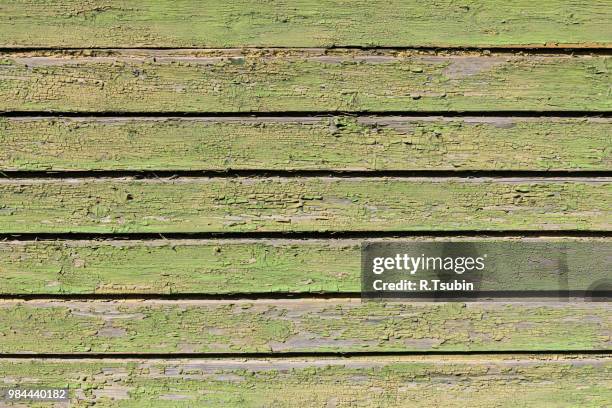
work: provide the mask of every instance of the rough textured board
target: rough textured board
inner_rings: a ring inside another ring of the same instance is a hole
[[[601,46],[609,47],[612,40],[609,23],[612,18],[609,1],[602,0],[583,2],[564,0],[537,2],[522,0],[509,2],[480,0],[465,2],[446,0],[434,3],[402,0],[376,1],[295,0],[290,2],[241,0],[236,1],[210,0],[203,3],[191,0],[180,1],[164,0],[137,1],[133,0],[121,1],[11,0],[3,2],[0,14],[0,46],[79,47],[135,47],[144,46],[161,47],[324,46],[339,45],[362,46],[540,46],[577,45],[582,47]]]
[[[222,170],[235,169],[316,170],[605,170],[612,168],[612,120],[605,118],[565,119],[561,118],[477,117],[446,118],[440,117],[337,117],[218,118],[213,117],[191,118],[0,118],[0,170]]]
[[[0,231],[5,233],[48,232],[193,232],[260,231],[431,230],[590,230],[609,230],[612,190],[609,178],[582,179],[528,178],[511,179],[501,178],[313,178],[291,177],[287,178],[190,178],[134,180],[130,178],[100,179],[0,179]]]
[[[102,51],[15,53],[0,54],[0,111],[109,112],[275,112],[366,111],[377,112],[400,111],[490,111],[505,110],[528,111],[611,111],[609,68],[610,56],[537,55],[457,53],[453,54],[398,51],[319,50],[197,51]]]
[[[108,293],[179,294],[278,293],[297,292],[355,293],[360,291],[360,264],[362,240],[355,239],[301,240],[279,239],[201,240],[160,240],[149,241],[46,241],[0,242],[0,294],[99,294]],[[528,256],[520,257],[513,263],[499,265],[480,286],[479,290],[492,290],[511,287],[517,290],[545,290],[559,287],[559,260],[547,256],[546,245],[563,241],[567,249],[567,288],[575,290],[586,290],[609,276],[609,255],[601,251],[601,244],[608,243],[607,239],[585,238],[520,238],[499,239],[451,238],[453,242],[475,241],[495,244],[511,241],[517,245],[516,253],[525,254],[518,246],[537,243]],[[449,241],[449,238],[428,239],[416,238],[412,239],[369,239],[368,242],[398,242]],[[490,246],[486,251],[490,261],[501,258],[500,249]]]
[[[137,407],[191,407],[195,406],[218,407],[350,407],[467,407],[604,407],[612,397],[612,365],[609,355],[579,356],[540,355],[484,356],[406,357],[291,359],[263,359],[117,360],[1,359],[0,369],[8,383],[36,386],[40,385],[70,387],[72,407],[80,407]]]
[[[359,299],[297,299],[293,300],[153,300],[73,301],[47,300],[26,301],[0,300],[0,330],[1,336],[0,353],[205,353],[288,352],[428,351],[571,350],[601,350],[611,348],[612,306],[609,302],[508,303],[496,302],[466,303],[403,303],[363,302]]]

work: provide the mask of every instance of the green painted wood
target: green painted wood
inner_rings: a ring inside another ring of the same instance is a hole
[[[160,240],[147,241],[130,240],[90,241],[12,241],[0,242],[0,293],[9,295],[28,294],[182,294],[199,294],[300,293],[318,292],[335,293],[355,293],[360,292],[361,244],[365,240],[353,239],[315,239],[303,240],[281,239],[199,240]],[[609,277],[609,253],[600,249],[610,241],[604,238],[451,238],[415,238],[411,239],[369,239],[368,242],[416,243],[426,241],[479,242],[486,253],[491,271],[478,290],[496,290],[511,288],[515,290],[559,290],[559,260],[549,255],[551,246],[561,242],[566,246],[567,290],[586,290]],[[516,246],[510,251],[519,255],[513,264],[494,262],[503,258],[509,241]],[[529,244],[527,254],[523,248]]]
[[[213,117],[191,118],[0,118],[0,170],[217,170],[240,169],[308,170],[605,170],[612,168],[612,120],[599,118],[569,119],[560,118],[480,117],[445,118],[441,117],[337,117],[217,118]]]
[[[528,302],[434,303],[366,302],[356,299],[297,299],[293,300],[137,300],[74,301],[46,300],[19,301],[7,300],[0,302],[2,339],[0,353],[167,353],[332,352],[469,351],[598,350],[609,349],[612,331],[611,306],[609,302]]]
[[[612,366],[609,355],[580,356],[538,355],[491,356],[483,355],[472,357],[453,356],[435,357],[412,356],[332,358],[252,359],[116,360],[0,359],[0,370],[8,383],[35,387],[41,385],[69,387],[71,394],[70,407],[130,407],[186,407],[191,406],[253,408],[265,406],[284,407],[410,407],[514,407],[519,406],[604,407],[612,397]]]
[[[423,112],[434,111],[612,111],[608,73],[610,56],[533,55],[462,53],[448,54],[399,51],[311,50],[218,51],[214,50],[152,51],[146,50],[0,53],[0,111],[106,112],[272,112],[369,111],[378,112],[401,111]]]
[[[254,178],[180,178],[139,180],[130,178],[28,179],[0,179],[0,231],[5,233],[48,232],[103,232],[107,233],[148,232],[310,231],[479,230],[610,230],[611,191],[609,178],[580,179],[528,178],[379,178],[304,177],[273,178],[258,177]]]
[[[371,46],[551,46],[575,45],[580,47],[609,46],[612,41],[609,23],[612,18],[609,2],[604,0],[584,2],[557,0],[536,3],[526,0],[508,2],[476,0],[463,3],[451,0],[438,1],[434,4],[412,0],[368,1],[305,0],[260,2],[251,0],[226,1],[214,0],[203,3],[192,0],[174,1],[168,0],[130,1],[109,0],[102,2],[46,0],[3,0],[0,17],[1,46],[78,47],[157,47],[328,46],[336,45]]]

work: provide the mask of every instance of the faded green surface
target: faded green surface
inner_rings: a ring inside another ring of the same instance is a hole
[[[609,230],[612,191],[609,178],[581,179],[397,178],[263,178],[189,178],[136,180],[132,179],[0,179],[0,230],[7,233],[30,232],[159,232],[297,231],[492,230]]]
[[[4,0],[0,9],[0,46],[82,47],[134,47],[143,46],[162,47],[325,46],[337,45],[386,46],[492,46],[574,44],[580,46],[610,46],[612,35],[609,26],[612,15],[609,1],[602,0],[583,2],[560,0],[534,2],[528,0],[508,1],[460,1],[448,0],[429,2],[393,0],[381,1],[294,0],[290,2],[241,0],[235,1],[211,0],[204,2],[186,0],[112,1]]]
[[[514,356],[478,356],[410,357],[402,356],[367,358],[245,360],[241,359],[210,360],[70,360],[0,359],[0,370],[10,382],[26,386],[44,385],[70,388],[72,407],[134,407],[191,407],[195,406],[218,407],[357,407],[481,407],[603,407],[612,398],[611,365],[609,356],[569,356],[548,355],[532,356],[519,354]],[[49,407],[49,403],[30,405]]]
[[[199,241],[195,240],[161,241],[145,241],[81,242],[0,242],[0,293],[235,293],[310,292],[314,291],[347,292],[359,291],[360,246],[359,241],[242,240],[238,241]]]
[[[211,294],[311,292],[344,293],[360,292],[361,244],[364,240],[290,240],[286,239],[216,240],[160,240],[150,241],[58,241],[0,242],[0,294],[55,294],[128,293],[159,294],[200,293]],[[479,239],[481,252],[488,254],[487,264],[490,271],[484,276],[477,290],[586,290],[609,277],[608,263],[611,251],[605,249],[607,239],[551,239],[515,239]],[[566,256],[564,260],[557,259],[551,244],[564,242]],[[366,240],[370,242],[390,242],[413,243],[432,240],[419,238],[396,240]],[[565,287],[559,281],[562,261],[566,270]],[[509,252],[517,255],[513,263],[500,263],[499,259],[507,259]],[[474,243],[474,238],[458,239],[453,237],[454,242],[469,241]],[[432,278],[422,271],[421,278]],[[436,240],[448,242],[450,238],[440,238]],[[507,247],[508,240],[515,246]]]
[[[360,46],[453,47],[612,47],[609,1],[491,2],[369,2],[305,1],[285,2],[101,1],[8,0],[0,3],[0,47],[85,47],[75,51],[8,51],[0,55],[0,112],[150,113],[367,112],[499,112],[499,117],[461,118],[428,117],[156,118],[0,118],[0,170],[537,170],[543,178],[385,178],[263,177],[150,179],[98,178],[0,179],[0,233],[101,233],[287,231],[429,231],[611,230],[612,191],[609,178],[546,178],[545,170],[610,170],[610,119],[537,118],[538,113],[562,111],[610,112],[610,55],[416,51],[291,49],[295,47]],[[609,356],[397,356],[399,352],[585,351],[611,349],[610,302],[363,303],[340,294],[359,291],[360,240],[166,240],[161,233],[159,240],[0,242],[0,294],[214,294],[220,300],[0,300],[0,354],[149,353],[231,353],[235,358],[199,360],[32,360],[0,359],[0,383],[71,387],[73,406],[372,407],[438,406],[509,407],[519,406],[600,407],[612,400]],[[559,279],[560,266],[539,251],[501,269],[485,285],[515,281],[517,289],[531,289]],[[580,257],[568,256],[569,288],[584,287],[609,276],[607,254],[586,252]],[[382,352],[389,356],[343,359],[282,359],[285,352]],[[225,294],[337,292],[334,298],[231,300]],[[227,50],[161,50],[165,47],[235,47]],[[532,112],[533,118],[503,118],[505,111]],[[86,47],[142,47],[158,50],[91,50]],[[274,360],[256,360],[243,353],[272,353]],[[604,239],[568,239],[588,245]],[[246,46],[289,48],[240,50]]]
[[[272,112],[370,111],[374,112],[407,111],[417,112],[430,111],[611,111],[612,105],[610,95],[609,56],[534,55],[461,53],[452,54],[385,51],[300,50],[252,51],[156,51],[112,51],[42,52],[0,54],[0,111],[133,112]]]
[[[173,300],[78,301],[0,301],[0,323],[0,353],[205,353],[286,352],[427,351],[553,350],[560,351],[609,349],[612,331],[611,306],[608,302],[509,303],[495,302],[471,303],[399,303],[363,302],[359,299],[298,299],[294,300]]]
[[[341,117],[215,118],[172,119],[154,118],[0,118],[0,169],[5,170],[224,170],[232,169],[296,170],[606,170],[612,167],[612,123],[610,119],[592,118],[587,119],[480,117],[453,118],[431,117]]]

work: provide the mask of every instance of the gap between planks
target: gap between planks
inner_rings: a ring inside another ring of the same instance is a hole
[[[480,121],[484,119],[504,118],[505,119],[520,118],[528,120],[546,119],[550,120],[572,118],[604,121],[612,117],[612,111],[568,110],[539,110],[526,111],[505,109],[496,111],[462,110],[436,110],[432,111],[410,110],[387,110],[383,111],[363,110],[317,110],[255,111],[229,112],[225,111],[208,111],[204,112],[184,111],[113,111],[109,110],[97,112],[59,111],[42,111],[28,110],[22,111],[0,110],[0,117],[28,120],[71,118],[76,121],[96,120],[97,119],[111,121],[142,120],[152,121],[175,120],[187,119],[196,121],[209,122],[221,121],[229,123],[235,122],[240,123],[250,122],[257,123],[260,119],[281,122],[305,120],[309,124],[321,119],[328,119],[338,116],[344,116],[357,118],[361,116],[369,116],[373,119],[396,120],[406,119],[413,120],[434,120],[447,118]]]
[[[187,46],[177,47],[150,46],[124,47],[117,46],[111,47],[98,46],[82,47],[61,47],[27,46],[20,47],[0,46],[1,53],[46,52],[76,52],[93,51],[142,52],[166,52],[170,51],[181,52],[189,52],[200,51],[204,52],[219,51],[237,52],[242,51],[280,51],[303,50],[322,52],[344,50],[351,51],[374,52],[378,51],[399,52],[454,53],[480,53],[542,55],[550,54],[589,55],[612,55],[612,45],[590,44],[574,44],[570,43],[560,44],[550,44],[545,45],[501,46],[386,46],[331,45],[326,47],[258,46],[247,46],[239,48],[231,47],[226,48],[212,47],[191,47]]]
[[[0,353],[0,362],[13,360],[17,361],[32,360],[80,360],[129,362],[135,360],[159,361],[169,362],[187,359],[192,360],[201,360],[210,363],[216,361],[220,362],[236,360],[245,361],[242,359],[270,361],[293,359],[297,360],[324,359],[333,362],[347,362],[364,359],[373,358],[377,361],[383,361],[387,359],[394,361],[398,358],[409,360],[423,360],[435,357],[457,358],[466,361],[480,362],[482,358],[503,359],[507,356],[514,359],[534,357],[540,359],[548,359],[557,360],[561,358],[571,359],[584,357],[598,360],[612,358],[612,350],[604,349],[602,350],[528,350],[499,350],[477,351],[464,350],[452,351],[435,350],[431,351],[401,351],[379,352],[277,352],[263,353],[259,352],[213,353],[72,353],[68,354],[58,353]]]
[[[321,170],[277,170],[255,169],[242,169],[240,170],[95,170],[79,171],[75,170],[23,171],[0,170],[0,179],[90,179],[94,178],[107,179],[120,179],[131,178],[141,180],[154,179],[171,181],[180,178],[236,178],[240,177],[257,178],[395,178],[410,179],[439,178],[447,180],[455,178],[481,179],[506,181],[519,179],[532,180],[571,181],[581,179],[595,180],[602,178],[608,179],[612,177],[612,170],[442,170]]]

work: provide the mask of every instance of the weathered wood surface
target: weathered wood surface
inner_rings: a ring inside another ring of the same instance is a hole
[[[380,178],[305,177],[273,178],[182,178],[136,180],[131,178],[65,179],[0,179],[0,231],[5,233],[48,232],[207,232],[249,231],[442,230],[609,230],[612,191],[609,178],[578,179],[536,178]]]
[[[85,241],[0,241],[0,294],[136,294],[244,294],[325,292],[330,293],[356,293],[360,291],[360,271],[361,239],[319,239],[297,240],[290,239],[182,240],[158,240],[147,241],[131,240]],[[552,290],[556,289],[587,290],[609,277],[609,253],[600,249],[610,241],[604,238],[481,238],[416,238],[412,239],[369,239],[368,242],[397,242],[406,243],[447,241],[460,242],[478,242],[487,254],[490,272],[477,289],[482,291],[501,290]],[[548,255],[547,247],[562,242],[565,246],[566,289],[559,284],[560,260]],[[507,242],[515,243],[515,250],[509,250],[520,255],[511,264],[496,262],[497,259],[507,259]],[[523,245],[531,245],[528,253],[521,249]]]
[[[44,385],[70,388],[72,407],[89,407],[95,403],[96,407],[259,407],[265,406],[284,407],[430,407],[434,406],[455,407],[537,407],[544,406],[567,407],[604,407],[612,397],[612,365],[609,355],[572,356],[544,355],[533,356],[520,354],[513,356],[463,356],[423,357],[413,356],[332,358],[248,359],[116,360],[0,359],[0,369],[7,383],[34,386]]]
[[[361,302],[358,298],[361,239],[181,239],[164,239],[165,232],[432,231],[611,230],[612,191],[610,178],[546,178],[546,170],[611,170],[610,118],[538,118],[538,113],[612,112],[609,71],[612,37],[609,1],[489,2],[352,2],[297,0],[289,4],[278,2],[114,1],[8,0],[0,4],[0,114],[0,151],[0,171],[185,170],[541,170],[542,178],[322,177],[192,177],[162,179],[108,178],[0,178],[0,233],[160,233],[156,240],[0,241],[0,353],[24,359],[0,359],[1,384],[70,387],[73,406],[373,407],[438,406],[605,406],[612,398],[611,355],[570,355],[612,349],[611,303],[554,300],[523,302]],[[559,240],[592,248],[568,259],[568,289],[582,289],[608,277],[609,256],[595,248],[607,238],[533,238],[542,244]],[[517,290],[551,286],[559,279],[557,262],[539,253],[500,268],[480,290],[513,280]],[[382,353],[375,357],[285,359],[282,353],[327,353]],[[538,47],[582,49],[577,55],[515,51]],[[156,359],[80,359],[95,353],[122,357],[149,354]],[[465,356],[432,354],[495,351],[515,354]],[[273,300],[274,293],[328,293]],[[456,47],[446,51],[407,50],[400,47]],[[278,117],[246,117],[240,113],[271,113]],[[172,360],[181,355],[212,357],[208,359]],[[256,359],[244,353],[270,353],[270,359]],[[535,351],[558,352],[564,355],[520,355]],[[508,117],[519,110],[533,117]],[[376,117],[376,113],[413,115]]]
[[[601,350],[610,348],[612,331],[611,304],[607,302],[544,302],[522,303],[486,302],[463,303],[425,302],[363,302],[359,299],[296,299],[292,300],[111,300],[74,301],[52,300],[0,300],[0,330],[1,336],[0,353],[154,353],[337,352],[375,351],[380,352],[415,351],[470,351]]]
[[[609,56],[536,55],[463,53],[420,53],[415,51],[304,50],[207,50],[159,51],[133,50],[0,53],[0,111],[109,112],[277,112],[365,111],[376,112],[401,111],[425,112],[432,111],[611,111],[612,105],[610,95]]]
[[[261,170],[541,170],[606,170],[612,167],[612,120],[608,118],[438,117],[361,117],[338,116],[334,117],[221,118],[217,117],[185,118],[90,118],[52,118],[40,117],[0,118],[0,170],[219,170],[238,169]]]
[[[0,9],[0,46],[9,47],[153,47],[334,46],[550,46],[609,47],[612,40],[609,23],[612,18],[609,2],[604,0],[581,2],[558,0],[534,3],[528,0],[507,2],[478,0],[465,3],[449,0],[434,3],[402,0],[353,2],[298,0],[290,2],[241,0],[229,2],[220,0],[202,2],[164,0],[91,2],[84,0],[73,1],[5,0]]]

